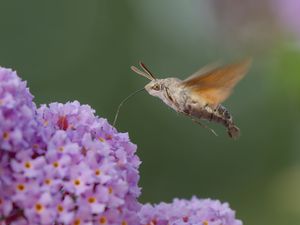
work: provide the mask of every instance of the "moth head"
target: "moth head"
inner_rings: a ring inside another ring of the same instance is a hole
[[[158,96],[160,95],[162,91],[164,86],[163,87],[163,83],[161,79],[155,79],[157,80],[153,80],[145,86],[145,90],[151,95],[154,96]]]
[[[140,62],[139,64],[141,68],[141,69],[136,68],[138,67],[132,66],[131,65],[131,69],[136,73],[150,80],[150,81],[145,87],[145,89],[150,95],[157,96],[159,97],[163,88],[163,80],[161,79],[156,79],[156,77],[150,71],[146,66],[144,63]]]

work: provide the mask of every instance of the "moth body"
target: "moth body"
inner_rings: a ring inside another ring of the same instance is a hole
[[[246,60],[241,62],[223,67],[217,68],[211,66],[205,67],[195,73],[185,80],[181,80],[177,78],[156,79],[143,63],[139,63],[143,71],[133,66],[130,68],[135,72],[151,80],[145,87],[145,90],[151,95],[159,98],[167,105],[176,111],[194,119],[205,120],[215,122],[221,124],[226,127],[228,133],[231,138],[236,138],[240,136],[239,128],[235,126],[231,115],[225,107],[219,104],[228,98],[237,82],[245,75],[250,65],[251,60]]]
[[[235,126],[233,122],[232,117],[226,108],[220,104],[215,108],[211,108],[205,100],[198,97],[194,98],[191,91],[187,88],[181,85],[182,80],[175,78],[167,78],[165,79],[158,79],[150,81],[145,87],[146,91],[151,95],[159,98],[167,105],[176,111],[201,120],[201,119],[215,122],[221,124],[227,128],[229,136],[235,138],[239,137],[239,129]]]
[[[221,124],[227,128],[228,135],[233,138],[238,138],[240,134],[239,129],[240,128],[236,127],[234,123],[231,115],[227,109],[223,106],[220,104],[215,108],[211,108],[211,107],[207,105],[203,106],[198,104],[194,102],[190,103],[191,102],[187,102],[184,112],[188,115],[199,119],[203,119],[208,121],[212,121]]]

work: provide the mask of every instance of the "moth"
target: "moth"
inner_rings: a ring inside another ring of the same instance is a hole
[[[227,130],[228,135],[232,138],[237,139],[240,135],[240,129],[234,124],[232,116],[229,112],[221,103],[229,97],[234,87],[246,74],[251,64],[251,59],[247,59],[239,62],[223,66],[209,65],[202,68],[184,80],[172,77],[163,79],[157,79],[144,63],[140,62],[141,69],[131,65],[131,69],[136,73],[150,80],[150,82],[143,88],[151,95],[160,98],[163,102],[177,112],[189,117],[193,120],[203,125],[200,121],[203,120],[215,122],[223,125]]]

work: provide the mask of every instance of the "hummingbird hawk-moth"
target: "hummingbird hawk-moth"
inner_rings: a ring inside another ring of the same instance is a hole
[[[232,116],[229,112],[221,103],[229,97],[234,87],[244,76],[247,72],[252,61],[248,59],[243,61],[220,67],[213,65],[206,66],[193,74],[184,80],[172,77],[163,79],[158,79],[149,70],[144,63],[140,62],[141,70],[134,66],[131,66],[131,69],[138,74],[145,77],[151,81],[145,86],[145,90],[151,95],[159,98],[167,105],[176,111],[189,117],[201,124],[200,120],[212,121],[221,124],[227,128],[228,135],[232,138],[238,138],[240,134],[239,128],[234,124]]]

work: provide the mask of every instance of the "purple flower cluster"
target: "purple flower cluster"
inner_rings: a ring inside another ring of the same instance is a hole
[[[165,203],[161,203],[154,206],[149,204],[143,205],[139,213],[140,220],[141,224],[154,225],[242,225],[241,221],[235,219],[235,212],[230,209],[228,203],[221,203],[217,200],[203,199],[198,199],[194,196],[190,201],[184,200],[174,199],[172,203],[169,204]]]
[[[0,115],[0,149],[6,151],[15,152],[21,149],[27,149],[33,137],[36,130],[37,125],[34,117],[35,111],[35,106],[32,101],[33,97],[26,86],[26,82],[22,82],[15,72],[11,70],[0,67],[0,108],[1,106]]]
[[[120,133],[105,120],[94,115],[95,111],[86,105],[80,105],[77,101],[64,104],[53,103],[48,106],[43,104],[38,110],[33,102],[33,98],[26,87],[26,83],[21,81],[14,71],[0,67],[0,225],[11,225],[42,224],[66,225],[71,224],[76,225],[91,224],[110,225],[165,225],[189,224],[214,225],[240,225],[241,221],[235,220],[234,213],[228,206],[217,201],[192,199],[191,201],[176,200],[171,204],[162,203],[154,207],[148,204],[144,205],[140,204],[137,199],[141,193],[138,186],[140,161],[136,154],[136,146],[130,141],[127,133]]]
[[[0,212],[7,222],[17,219],[18,223],[23,225],[26,221],[30,224],[50,224],[54,223],[63,224],[86,224],[92,222],[96,224],[125,224],[132,223],[136,218],[136,210],[140,207],[136,200],[140,193],[137,183],[139,178],[138,173],[139,159],[135,154],[136,146],[130,142],[127,134],[117,133],[115,129],[109,125],[106,120],[94,116],[94,111],[88,106],[82,106],[77,102],[64,104],[53,103],[48,107],[43,105],[36,111],[35,118],[39,125],[36,134],[39,138],[33,138],[37,142],[31,143],[32,147],[23,152],[21,148],[13,154],[6,152],[1,152],[1,176],[1,194],[0,199],[5,202],[5,207],[0,208]]]
[[[93,111],[89,106],[81,105],[77,102],[64,104],[53,103],[48,106],[44,105],[36,109],[25,83],[11,70],[0,68],[0,132],[1,137],[0,148],[0,220],[8,224],[127,224],[136,223],[137,218],[136,211],[140,208],[136,198],[140,195],[138,168],[140,161],[135,154],[136,146],[130,142],[127,133],[117,133],[116,129],[109,125],[107,120],[95,116]]]

